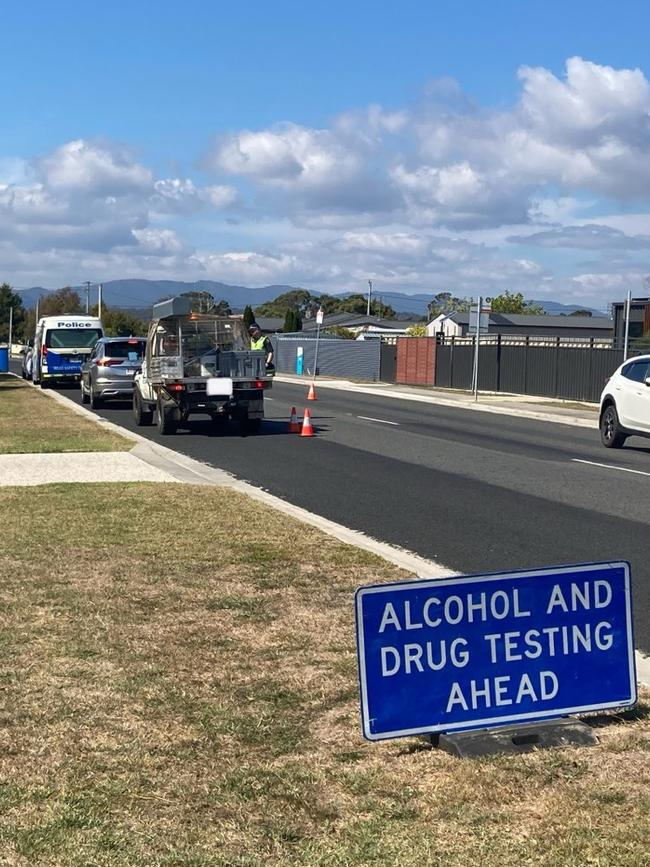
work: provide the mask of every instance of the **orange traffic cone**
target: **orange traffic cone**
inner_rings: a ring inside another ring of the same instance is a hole
[[[288,433],[299,433],[301,429],[298,421],[295,407],[292,407],[290,419],[288,427]]]
[[[314,437],[314,432],[311,420],[311,416],[310,412],[307,408],[304,413],[303,423],[301,433],[301,437]]]
[[[312,382],[309,389],[307,400],[312,401],[318,400],[317,399],[317,398],[315,390],[314,383]]]

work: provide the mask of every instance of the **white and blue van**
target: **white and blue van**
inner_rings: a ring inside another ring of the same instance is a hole
[[[99,339],[103,336],[103,327],[100,318],[83,315],[61,315],[42,317],[37,323],[32,360],[32,381],[44,388],[56,382],[79,382],[82,365]]]

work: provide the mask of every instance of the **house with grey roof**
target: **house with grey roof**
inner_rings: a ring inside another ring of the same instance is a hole
[[[519,337],[532,336],[550,338],[580,338],[611,339],[614,334],[614,325],[612,320],[606,317],[539,315],[526,315],[489,313],[488,334],[500,335],[504,337]],[[469,313],[441,314],[427,325],[427,334],[432,337],[442,333],[445,337],[460,337],[471,336],[469,321],[470,317]]]

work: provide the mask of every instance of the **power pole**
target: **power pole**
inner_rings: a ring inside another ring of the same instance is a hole
[[[370,316],[371,307],[372,287],[372,280],[368,280],[368,284],[369,288],[368,294],[367,315]]]
[[[90,293],[91,281],[87,281],[85,282],[86,290],[86,314],[88,315],[89,314],[90,302]]]
[[[12,348],[13,333],[13,304],[10,304],[9,309],[9,321],[8,344],[8,355],[11,359]]]
[[[98,318],[101,318],[102,312],[102,283],[98,284],[98,312],[97,314]]]

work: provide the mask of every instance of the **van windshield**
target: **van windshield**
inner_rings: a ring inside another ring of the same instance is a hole
[[[81,328],[79,329],[69,328],[63,329],[54,329],[46,331],[46,346],[49,348],[90,348],[103,336],[100,329],[88,328]]]

